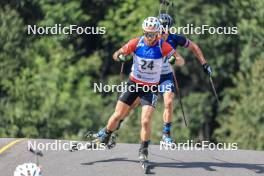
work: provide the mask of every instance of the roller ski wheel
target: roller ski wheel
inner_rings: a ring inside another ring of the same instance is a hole
[[[140,149],[139,154],[139,159],[140,165],[143,170],[144,174],[149,174],[150,172],[150,164],[148,160],[148,150],[146,149]]]
[[[150,164],[148,160],[141,160],[140,163],[140,165],[143,170],[144,174],[150,174]]]

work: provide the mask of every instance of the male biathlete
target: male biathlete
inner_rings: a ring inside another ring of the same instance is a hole
[[[166,57],[163,62],[160,81],[159,84],[160,89],[159,92],[163,96],[164,104],[163,122],[162,141],[167,143],[171,143],[175,141],[171,138],[171,129],[174,103],[175,89],[175,84],[173,76],[173,73],[171,65],[175,64],[175,59],[173,58]],[[183,47],[188,48],[193,52],[199,61],[203,68],[206,73],[211,77],[212,71],[211,67],[207,63],[201,50],[198,45],[193,42],[185,37],[181,35],[174,34],[170,34],[168,29],[173,25],[173,19],[167,14],[160,14],[158,18],[164,30],[160,37],[165,41],[169,43],[175,50],[179,46]],[[136,99],[132,105],[130,110],[134,109],[140,103],[140,99]],[[182,66],[181,64],[177,64],[175,65]]]
[[[174,82],[172,68],[170,64],[168,59],[165,59],[163,65],[161,74],[160,85],[172,85],[171,89],[162,89],[161,93],[163,96],[164,101],[164,105],[163,122],[164,122],[162,140],[165,142],[169,142],[167,143],[173,142],[173,140],[170,134],[172,122],[173,110],[174,104],[173,106],[173,101],[175,94],[175,84]],[[212,74],[212,70],[210,66],[208,65],[202,52],[198,45],[193,42],[182,35],[172,34],[169,33],[169,30],[165,30],[162,34],[162,39],[170,44],[175,50],[179,46],[187,48],[191,50],[195,55],[199,61],[203,68],[205,72],[206,73],[210,76]],[[161,24],[164,28],[165,29],[169,29],[171,26],[172,28],[173,20],[168,14],[160,14],[158,18],[159,18]]]
[[[126,62],[128,59],[127,55],[133,54],[133,64],[127,85],[129,85],[121,94],[116,105],[115,111],[109,119],[106,127],[100,130],[97,134],[97,138],[101,144],[108,144],[111,135],[117,128],[120,122],[127,114],[134,101],[139,97],[142,106],[141,123],[141,143],[139,151],[139,160],[146,160],[148,155],[148,147],[150,139],[151,127],[151,120],[157,99],[157,95],[155,95],[154,91],[159,83],[163,64],[165,56],[170,56],[170,59],[176,60],[179,63],[183,62],[172,47],[158,36],[160,28],[160,23],[158,18],[154,17],[149,17],[144,20],[142,27],[144,36],[142,36],[131,40],[119,50],[114,53],[113,58],[116,61]],[[145,92],[145,88],[149,88],[149,90]]]

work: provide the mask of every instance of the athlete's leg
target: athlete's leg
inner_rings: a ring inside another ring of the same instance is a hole
[[[142,107],[141,122],[141,141],[148,141],[150,140],[151,128],[151,121],[152,115],[154,111],[155,110],[153,106],[147,105],[146,105]]]
[[[174,93],[172,92],[166,92],[163,94],[164,104],[164,108],[163,119],[164,123],[171,123],[172,121],[173,112],[174,102],[173,104],[174,100]]]
[[[150,141],[151,131],[151,121],[153,113],[155,109],[155,107],[157,100],[157,95],[151,92],[145,92],[139,95],[141,99],[142,108],[141,119],[141,143],[139,151],[139,160],[146,160],[148,155],[148,146]]]
[[[171,126],[173,114],[174,100],[174,93],[172,92],[165,92],[163,95],[164,101],[164,105],[163,122],[164,122],[163,127],[163,131],[162,140],[169,143],[173,142],[173,139],[172,139],[170,134],[171,130]]]
[[[172,120],[173,116],[174,103],[175,89],[173,77],[172,73],[164,75],[161,76],[161,81],[160,85],[163,86],[163,89],[161,89],[161,93],[163,97],[164,103],[163,122],[163,131],[162,140],[165,142],[169,142],[169,143],[173,142],[173,141],[170,135],[171,127]]]
[[[125,118],[126,114],[128,114],[130,107],[137,98],[138,97],[138,93],[132,90],[128,89],[121,94],[118,101],[116,105],[115,111],[111,116],[108,121],[107,126],[99,131],[97,134],[98,137],[102,143],[108,143],[109,140],[112,133],[113,132],[118,129],[120,125],[120,121]],[[129,82],[127,83],[131,85],[132,83],[128,81]]]
[[[155,110],[153,106],[148,105],[144,105],[142,108],[141,119],[141,144],[139,150],[139,160],[143,161],[147,159],[148,155],[148,146],[150,141],[151,129],[151,120],[154,110]]]
[[[119,100],[117,103],[115,110],[115,112],[113,113],[108,121],[107,128],[107,130],[111,131],[115,131],[120,121],[121,120],[125,118],[126,114],[128,114],[129,110],[130,110],[130,106],[123,102]]]
[[[130,109],[128,113],[135,109],[136,108],[140,105],[140,98],[138,97],[130,107]],[[127,115],[128,115],[128,114],[127,113]]]
[[[129,113],[140,105],[140,98],[138,97],[133,103],[130,107],[130,108],[126,115],[125,116],[125,117],[129,115]],[[123,118],[122,120],[124,120]]]
[[[117,130],[121,127],[122,123],[124,120],[129,114],[129,113],[137,107],[139,106],[140,102],[140,98],[138,97],[130,107],[126,114],[122,117],[124,118],[121,118],[116,129]]]

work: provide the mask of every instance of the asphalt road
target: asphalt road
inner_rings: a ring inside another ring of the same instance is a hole
[[[149,160],[151,161],[151,175],[174,176],[238,176],[264,176],[264,151],[236,150],[238,151],[214,151],[206,150],[202,151],[192,150],[187,151],[181,150],[160,150],[159,145],[152,145],[150,148]],[[44,157],[40,158],[40,163],[43,169],[43,176],[126,176],[131,175],[135,176],[144,175],[142,170],[139,165],[137,158],[139,145],[135,144],[117,144],[117,146],[110,150],[104,150],[100,151],[96,150],[86,150],[74,152],[64,151],[63,150],[55,151],[49,150],[43,151]],[[31,153],[27,151],[28,144],[28,140],[21,141],[11,146],[3,151],[3,147],[4,147],[16,139],[2,139],[0,141],[0,160],[0,176],[11,176],[17,165],[27,162],[35,162],[35,157]],[[45,144],[50,143],[54,143],[54,140],[40,140],[36,140],[37,144],[41,143]],[[62,141],[61,144],[68,143],[68,141]],[[30,140],[32,145],[34,140]]]

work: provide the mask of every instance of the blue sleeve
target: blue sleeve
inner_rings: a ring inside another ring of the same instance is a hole
[[[182,47],[188,47],[190,42],[187,38],[181,35],[179,35],[173,34],[172,37],[174,41],[176,44],[177,45],[178,45]]]

